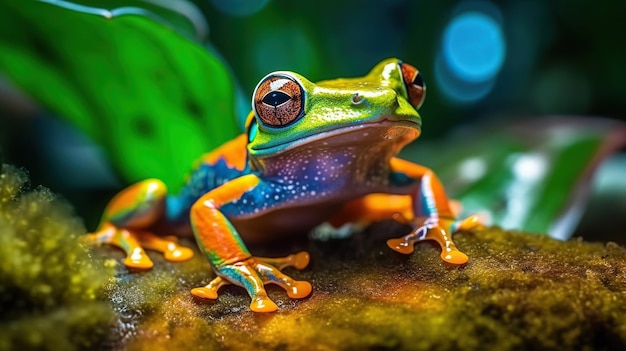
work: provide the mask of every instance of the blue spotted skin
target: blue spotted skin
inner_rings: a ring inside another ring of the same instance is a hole
[[[257,186],[246,192],[237,200],[225,204],[219,209],[232,223],[245,242],[252,243],[297,233],[304,233],[326,220],[336,213],[345,202],[372,193],[410,194],[416,191],[417,182],[402,173],[390,171],[389,161],[401,148],[415,136],[415,127],[382,124],[369,126],[347,131],[328,139],[316,140],[299,147],[276,154],[255,159],[256,168],[248,166],[241,170],[231,167],[222,159],[214,164],[201,164],[191,175],[187,183],[178,195],[169,195],[166,200],[168,220],[174,223],[184,223],[188,218],[188,210],[199,197],[214,188],[240,176],[253,173],[261,180]],[[394,138],[384,139],[392,133]]]
[[[209,191],[231,180],[250,172],[249,167],[241,170],[228,166],[224,159],[220,159],[214,164],[202,163],[192,172],[185,184],[178,194],[168,194],[166,200],[166,216],[168,223],[189,225],[189,210],[194,203],[203,195]]]

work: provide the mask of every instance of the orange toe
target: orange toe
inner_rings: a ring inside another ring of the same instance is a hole
[[[213,299],[213,300],[218,298],[218,295],[216,290],[207,288],[205,287],[198,287],[200,288],[195,288],[191,290],[191,293],[195,296],[201,298],[209,299]]]
[[[453,250],[447,253],[444,249],[441,254],[441,258],[446,262],[459,265],[464,264],[468,262],[468,256],[465,254],[457,250]]]
[[[300,299],[309,296],[313,290],[313,288],[309,282],[305,281],[294,281],[290,287],[285,289],[287,295],[293,299]]]
[[[478,228],[482,226],[481,220],[480,216],[476,215],[473,215],[459,222],[456,231],[467,230],[473,229],[474,228]]]
[[[305,281],[295,281],[293,285],[288,289],[285,290],[290,298],[303,298],[309,296],[312,291],[312,286],[309,282]]]
[[[293,256],[292,261],[293,259],[293,267],[299,270],[306,268],[310,261],[310,255],[306,252],[303,251],[296,254],[292,255]]]
[[[175,246],[175,248],[171,250],[166,251],[164,254],[164,258],[169,261],[174,262],[179,262],[188,260],[192,258],[194,254],[193,252],[194,251],[189,248],[181,246]]]
[[[404,254],[409,254],[413,253],[414,249],[414,248],[412,243],[407,243],[403,238],[400,238],[396,239],[390,239],[387,241],[387,245],[392,249],[397,252]]]
[[[273,301],[266,297],[255,297],[250,305],[250,309],[255,312],[273,312],[279,309],[278,308],[278,307]]]
[[[144,270],[151,269],[154,265],[150,259],[145,253],[141,254],[135,252],[128,256],[124,261],[125,266],[132,269],[139,269]]]

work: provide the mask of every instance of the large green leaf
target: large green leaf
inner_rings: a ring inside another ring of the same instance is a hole
[[[232,80],[223,63],[207,51],[194,36],[194,27],[187,18],[174,11],[138,0],[110,1],[83,1],[79,4],[62,1],[8,0],[0,4],[0,70],[11,78],[15,84],[49,110],[73,123],[105,149],[123,178],[130,182],[149,177],[158,177],[175,190],[197,157],[234,136],[238,132],[234,109],[234,88]]]
[[[593,174],[600,162],[609,154],[626,144],[626,123],[598,118],[551,118],[532,120],[501,126],[487,128],[482,132],[473,131],[456,135],[445,142],[420,150],[420,156],[410,157],[433,168],[445,185],[450,196],[462,202],[465,213],[484,213],[490,218],[491,223],[509,229],[517,229],[564,239],[572,234],[585,206]]]

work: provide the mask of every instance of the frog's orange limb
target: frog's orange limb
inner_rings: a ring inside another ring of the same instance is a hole
[[[216,149],[203,155],[199,161],[200,163],[213,164],[217,163],[220,159],[225,161],[230,168],[234,168],[238,170],[242,170],[245,168],[247,160],[246,158],[247,136],[246,134],[240,134],[239,136],[223,144]],[[193,168],[197,168],[197,166]]]
[[[163,253],[166,260],[172,262],[178,262],[185,261],[193,257],[193,251],[189,248],[177,244],[178,241],[176,237],[168,237],[166,238],[155,235],[149,232],[141,231],[136,231],[135,233],[141,245],[145,248]]]
[[[441,183],[435,175],[429,168],[395,157],[390,160],[391,171],[403,173],[410,178],[421,181],[421,191],[422,195],[420,201],[414,202],[415,212],[416,217],[422,214],[430,216],[428,217],[436,216],[444,218],[453,218],[454,214],[449,204],[449,200]]]
[[[333,216],[329,221],[333,227],[338,228],[347,223],[356,223],[362,228],[375,222],[391,218],[403,224],[411,224],[413,216],[413,202],[410,195],[401,195],[378,193],[373,193],[348,202],[342,207],[340,212]],[[449,205],[455,217],[462,212],[462,204],[455,200],[451,199]]]
[[[396,214],[400,214],[404,217],[413,218],[411,197],[407,195],[394,195],[379,193],[367,195],[349,202],[342,206],[340,212],[333,216],[329,221],[333,227],[338,228],[347,223],[354,223],[362,227],[364,227],[372,223],[383,220],[393,218]]]
[[[441,183],[432,171],[426,167],[418,165],[408,161],[397,158],[391,158],[390,164],[393,171],[402,173],[420,182],[419,192],[413,198],[413,210],[416,217],[412,219],[417,222],[414,230],[409,234],[397,239],[390,239],[387,243],[389,247],[401,253],[407,254],[412,252],[415,243],[426,240],[432,240],[438,243],[442,248],[441,258],[448,263],[463,264],[467,262],[468,256],[458,250],[452,239],[451,234],[458,230],[471,228],[479,224],[477,216],[472,216],[461,221],[457,221],[449,200]],[[425,216],[425,220],[418,219]]]
[[[124,229],[118,229],[110,223],[104,223],[96,232],[87,235],[83,238],[83,242],[94,245],[95,244],[110,244],[125,250],[126,256],[124,263],[127,267],[137,269],[149,269],[153,267],[153,263],[144,251],[142,246],[133,233]]]
[[[150,179],[135,184],[122,191],[112,199],[105,210],[101,223],[95,232],[84,237],[84,242],[95,244],[111,244],[124,250],[127,256],[123,263],[129,268],[142,269],[152,268],[153,264],[145,252],[144,248],[158,251],[164,253],[165,259],[172,261],[183,261],[192,257],[194,253],[191,249],[178,245],[176,239],[162,238],[144,230],[154,223],[163,213],[164,200],[166,195],[166,187],[160,180]]]
[[[288,256],[284,258],[260,258],[251,256],[235,228],[219,209],[222,205],[237,200],[246,192],[257,186],[260,180],[256,175],[248,174],[235,179],[205,194],[193,204],[190,213],[192,227],[200,248],[207,257],[218,277],[206,286],[192,289],[191,293],[198,297],[213,299],[217,297],[217,290],[228,282],[245,288],[252,300],[250,307],[255,312],[271,312],[277,310],[277,306],[267,295],[263,284],[273,283],[283,287],[291,298],[302,298],[308,296],[312,289],[310,283],[303,281],[296,281],[280,272],[285,266],[293,266],[301,270],[307,265],[309,260],[308,254],[302,253]]]

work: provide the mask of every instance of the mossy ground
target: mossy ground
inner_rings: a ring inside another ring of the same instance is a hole
[[[614,243],[590,243],[576,239],[565,242],[495,228],[456,234],[457,246],[470,256],[470,261],[464,266],[451,266],[440,261],[438,248],[428,243],[419,243],[412,255],[400,255],[387,248],[384,240],[405,234],[408,229],[392,222],[379,223],[348,239],[323,241],[297,239],[251,248],[253,253],[264,256],[279,256],[303,250],[311,252],[312,262],[304,271],[286,270],[293,278],[312,281],[314,293],[304,300],[291,300],[281,288],[269,287],[269,295],[280,307],[279,313],[255,314],[248,307],[250,301],[243,289],[233,286],[223,287],[218,301],[205,301],[192,297],[188,290],[208,283],[213,277],[207,262],[198,252],[192,260],[182,263],[165,262],[160,255],[151,253],[156,268],[146,272],[130,272],[120,264],[121,251],[110,247],[94,248],[91,257],[78,241],[85,228],[68,206],[44,189],[27,191],[25,174],[4,164],[0,179],[0,350],[35,349],[47,350],[102,349],[159,350],[197,349],[202,350],[385,350],[624,350],[626,344],[626,249]],[[116,269],[115,279],[111,278],[112,268]],[[186,245],[196,248],[189,239]]]
[[[279,245],[252,248],[254,254],[279,256],[303,249],[311,252],[312,262],[305,271],[285,270],[295,278],[312,282],[315,292],[304,300],[291,300],[279,287],[269,287],[269,295],[280,307],[279,313],[259,314],[248,311],[249,299],[243,289],[232,286],[222,288],[218,301],[203,301],[192,297],[188,289],[208,283],[213,277],[205,260],[198,254],[190,261],[182,263],[166,263],[156,254],[151,254],[156,264],[152,271],[132,274],[118,264],[117,282],[107,293],[120,317],[105,348],[137,350],[229,350],[257,349],[265,350],[626,350],[626,249],[615,244],[586,243],[581,240],[561,242],[547,238],[493,229],[458,234],[455,238],[458,246],[471,257],[465,266],[449,266],[442,262],[437,248],[427,243],[419,243],[414,254],[405,257],[385,247],[385,239],[402,234],[407,229],[391,223],[381,223],[349,239],[324,241],[297,241]],[[120,258],[122,253],[110,248],[99,248],[96,252]]]
[[[111,280],[113,272],[99,265],[90,257],[89,252],[78,242],[85,231],[82,221],[72,214],[71,207],[42,187],[29,192],[25,173],[11,166],[0,164],[0,350],[69,350],[90,349],[102,343],[108,332],[114,316],[109,304],[104,300],[103,287]]]

